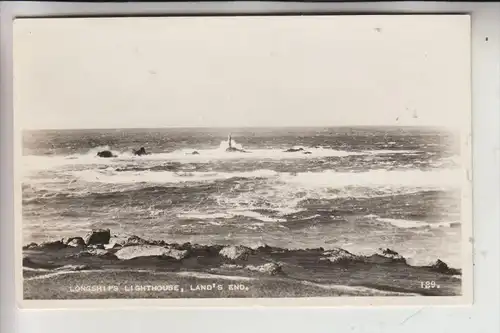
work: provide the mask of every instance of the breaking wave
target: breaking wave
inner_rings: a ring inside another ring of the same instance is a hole
[[[54,168],[69,167],[77,165],[119,165],[125,162],[143,161],[148,162],[160,161],[167,162],[190,163],[207,163],[220,160],[270,160],[303,159],[334,157],[345,157],[359,155],[379,155],[396,154],[417,155],[422,152],[410,150],[381,150],[349,151],[339,150],[317,146],[315,147],[308,147],[298,146],[281,149],[273,148],[245,150],[244,152],[227,152],[226,150],[228,145],[227,141],[222,141],[219,146],[211,149],[200,149],[192,148],[180,149],[168,152],[156,153],[140,156],[135,156],[130,149],[121,151],[112,149],[110,146],[102,146],[91,149],[85,153],[81,154],[65,155],[27,155],[23,157],[24,170],[31,171],[49,170]],[[98,151],[108,150],[118,157],[108,158],[101,158],[97,156]],[[241,145],[233,141],[232,147],[243,150],[245,149]]]

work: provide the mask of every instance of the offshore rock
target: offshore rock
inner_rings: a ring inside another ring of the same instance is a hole
[[[104,150],[106,151],[101,151],[97,153],[97,156],[103,158],[107,158],[118,157],[111,152],[111,151],[108,150]]]

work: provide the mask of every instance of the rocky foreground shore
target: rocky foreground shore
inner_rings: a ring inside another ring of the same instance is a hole
[[[390,249],[382,249],[369,256],[359,256],[339,248],[327,250],[322,248],[293,250],[266,246],[251,248],[240,246],[204,245],[187,243],[179,244],[143,239],[137,236],[113,236],[108,229],[91,230],[85,237],[75,237],[38,244],[32,243],[23,247],[24,299],[134,298],[281,297],[293,297],[399,295],[448,296],[461,294],[461,271],[450,267],[439,259],[427,266],[410,266],[404,257]]]

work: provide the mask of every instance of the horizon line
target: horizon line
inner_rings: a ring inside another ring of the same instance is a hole
[[[61,128],[22,128],[21,131],[40,131],[63,130],[106,130],[129,129],[205,129],[262,129],[266,128],[273,129],[291,129],[295,128],[299,129],[310,128],[339,128],[372,127],[397,127],[430,128],[443,128],[452,129],[454,128],[442,125],[407,125],[403,124],[399,125],[359,125],[333,125],[323,126],[319,125],[299,126],[237,126],[177,126],[155,127],[99,127]]]

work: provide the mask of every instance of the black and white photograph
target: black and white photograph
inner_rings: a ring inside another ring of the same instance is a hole
[[[472,249],[470,243],[472,227],[470,18],[465,15],[291,15],[287,16],[212,16],[16,19],[14,23],[14,107],[16,140],[17,217],[20,282],[23,300],[180,299],[333,299],[386,298],[399,303],[425,296],[425,301],[471,297]]]

